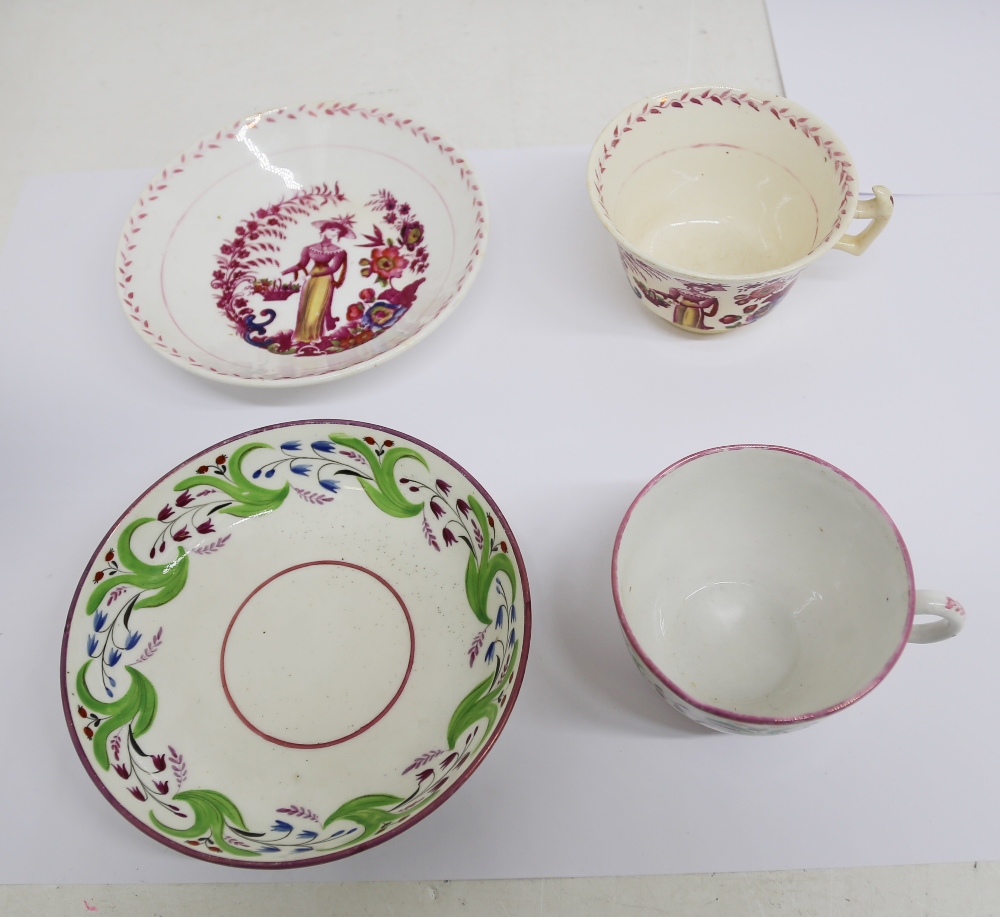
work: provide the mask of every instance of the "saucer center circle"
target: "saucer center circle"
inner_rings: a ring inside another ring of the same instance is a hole
[[[268,741],[289,747],[316,748],[342,743],[366,731],[388,712],[404,690],[415,657],[413,627],[406,605],[393,587],[377,573],[361,566],[338,561],[318,561],[292,566],[268,578],[249,594],[231,619],[221,650],[221,683],[232,708],[243,724]]]

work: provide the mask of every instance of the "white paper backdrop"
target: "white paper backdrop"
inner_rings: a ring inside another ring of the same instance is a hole
[[[4,822],[0,882],[41,883],[466,878],[701,872],[1000,858],[1000,837],[990,816],[1000,801],[994,702],[1000,682],[997,615],[998,479],[995,469],[998,331],[988,266],[1000,198],[898,198],[895,219],[865,257],[833,252],[805,273],[786,301],[758,324],[711,339],[675,333],[636,302],[584,193],[585,148],[550,148],[474,154],[488,196],[492,222],[485,267],[462,306],[433,336],[386,365],[340,382],[297,390],[243,390],[195,378],[151,352],[128,326],[117,304],[111,259],[122,219],[151,170],[38,176],[25,186],[0,263],[0,306],[6,332],[2,378],[0,695],[3,699],[0,793]],[[280,875],[216,867],[182,857],[138,833],[104,802],[76,759],[60,709],[58,651],[68,602],[91,551],[121,510],[163,472],[208,444],[257,425],[308,417],[362,419],[405,431],[440,448],[475,475],[501,506],[522,548],[532,589],[535,630],[524,688],[510,723],[483,766],[444,807],[390,843],[342,862]],[[635,671],[618,631],[609,586],[610,549],[620,517],[639,488],[662,467],[697,449],[729,442],[777,442],[818,454],[856,477],[884,503],[908,542],[919,586],[947,589],[967,606],[970,622],[961,637],[939,646],[911,646],[887,681],[855,707],[801,733],[760,739],[708,733],[670,711]]]
[[[994,100],[1000,83],[1000,5],[990,0],[950,0],[946,5],[932,0],[838,0],[837,4],[810,0],[766,0],[786,97],[799,102],[834,127],[854,156],[862,189],[883,183],[895,193],[1000,193],[1000,171],[996,167],[996,148],[1000,141],[1000,128]]]

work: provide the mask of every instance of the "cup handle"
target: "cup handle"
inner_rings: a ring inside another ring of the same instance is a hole
[[[885,186],[875,185],[872,190],[875,196],[873,199],[859,200],[855,215],[855,219],[870,219],[871,223],[858,234],[854,235],[845,234],[833,247],[860,256],[881,232],[888,222],[893,212],[894,202],[891,194]]]
[[[914,624],[908,640],[912,643],[933,643],[955,636],[962,628],[965,622],[965,610],[957,601],[941,592],[918,590],[916,594],[915,615],[936,615],[940,620],[932,622]]]

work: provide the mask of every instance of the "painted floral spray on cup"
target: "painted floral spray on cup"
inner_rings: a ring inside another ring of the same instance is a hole
[[[620,113],[598,136],[588,162],[588,191],[597,215],[615,239],[632,289],[650,310],[676,326],[692,332],[714,333],[748,324],[769,312],[786,294],[804,267],[833,247],[860,255],[881,231],[891,216],[894,201],[885,186],[874,186],[874,198],[861,201],[854,163],[843,142],[824,122],[791,101],[767,93],[723,87],[681,89],[640,100]],[[858,236],[845,234],[854,218],[872,220]]]

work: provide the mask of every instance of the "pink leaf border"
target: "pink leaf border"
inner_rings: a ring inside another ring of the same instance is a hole
[[[167,355],[184,361],[191,366],[224,376],[249,378],[205,364],[167,344],[162,335],[156,332],[142,313],[142,305],[136,301],[133,286],[133,255],[143,220],[149,215],[150,207],[169,186],[172,179],[189,168],[189,160],[199,160],[222,148],[223,143],[235,140],[238,131],[253,118],[239,120],[208,137],[167,165],[154,177],[133,206],[119,240],[116,256],[116,279],[120,297],[129,317],[136,322],[142,334],[149,336],[153,345],[161,349]],[[435,314],[427,319],[427,324],[438,317],[455,299],[473,274],[480,259],[485,239],[486,214],[485,204],[471,167],[452,146],[426,128],[393,113],[352,103],[331,102],[311,106],[305,105],[268,112],[262,119],[265,123],[276,123],[279,119],[298,120],[299,113],[314,117],[360,117],[410,134],[436,150],[458,174],[470,192],[477,226],[467,263],[452,292],[445,298]]]

